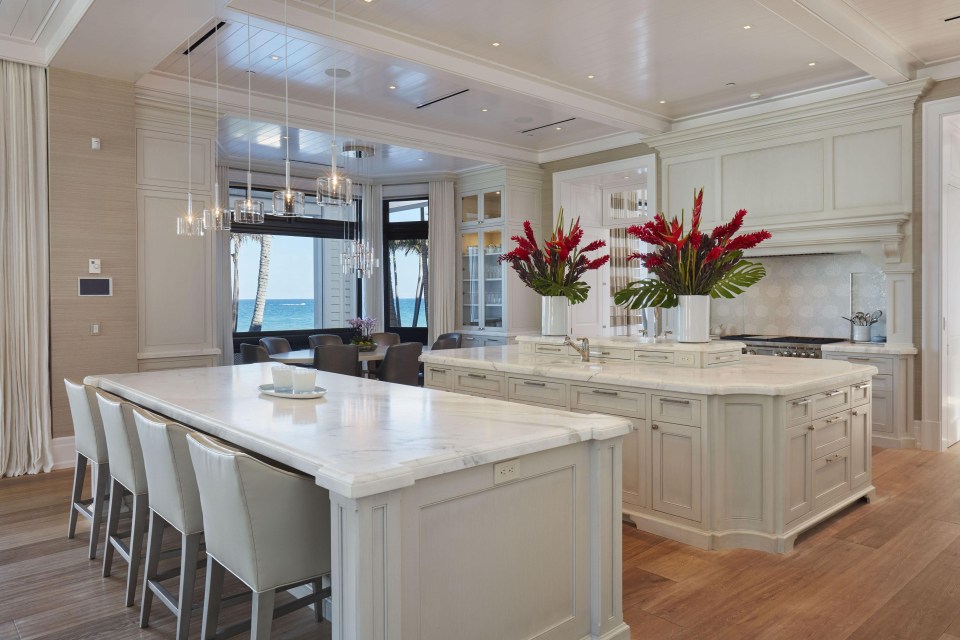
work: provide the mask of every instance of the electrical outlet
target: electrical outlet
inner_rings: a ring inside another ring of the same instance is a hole
[[[88,262],[88,272],[91,274],[101,274],[101,263],[100,259],[91,258]]]
[[[494,464],[494,485],[518,479],[520,474],[519,462],[518,458]]]
[[[94,336],[99,336],[100,334],[100,324],[101,323],[97,322],[91,324],[91,335]]]

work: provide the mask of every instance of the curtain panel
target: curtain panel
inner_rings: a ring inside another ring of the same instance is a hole
[[[49,326],[48,184],[47,95],[46,70],[0,59],[0,257],[2,264],[0,283],[0,322],[4,326],[0,338],[0,476],[12,476],[51,470],[52,464],[50,445],[51,433]]]
[[[384,250],[383,229],[383,189],[381,184],[362,184],[362,211],[363,239],[372,245],[375,254],[381,258],[381,265],[386,265],[386,256],[382,255]],[[373,331],[384,332],[384,301],[383,268],[375,271],[371,277],[362,279],[362,288],[363,296],[362,305],[363,315],[376,317],[377,323]]]
[[[429,209],[428,227],[429,259],[432,266],[428,288],[429,311],[428,322],[428,340],[431,345],[438,335],[453,331],[456,325],[456,279],[458,275],[458,247],[456,225],[456,213],[454,195],[454,182],[450,180],[430,181],[428,189]]]

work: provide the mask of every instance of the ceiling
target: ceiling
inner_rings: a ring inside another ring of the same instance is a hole
[[[0,57],[25,60],[24,46],[45,64],[136,82],[142,91],[185,96],[187,67],[183,49],[207,32],[217,17],[228,22],[220,34],[219,57],[215,37],[201,44],[190,57],[195,96],[210,91],[218,58],[226,125],[220,139],[234,155],[234,135],[246,112],[247,20],[250,25],[252,83],[258,128],[282,122],[284,64],[288,67],[291,122],[304,140],[318,140],[332,127],[333,80],[327,69],[345,69],[351,74],[336,81],[338,132],[386,144],[380,171],[412,172],[411,161],[448,172],[485,162],[538,163],[628,144],[673,128],[737,115],[738,109],[776,109],[780,100],[816,100],[821,91],[852,93],[925,75],[939,79],[960,73],[960,20],[946,21],[960,12],[955,0],[634,0],[628,3],[611,0],[338,0],[334,15],[333,0],[287,0],[288,39],[284,47],[282,0],[73,0],[0,0]],[[464,93],[418,110],[418,105],[466,89]],[[260,145],[265,160],[276,160],[273,146]]]

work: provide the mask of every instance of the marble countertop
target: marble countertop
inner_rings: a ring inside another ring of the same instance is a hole
[[[591,347],[607,347],[657,349],[675,351],[712,353],[743,349],[745,345],[741,342],[726,340],[714,340],[708,343],[681,343],[675,340],[656,341],[652,338],[647,338],[636,336],[593,337],[587,336]],[[522,336],[516,338],[517,343],[527,343],[551,345],[563,345],[566,337],[534,335]],[[578,344],[579,340],[573,340]]]
[[[884,355],[916,355],[918,352],[917,348],[909,344],[866,343],[858,343],[847,341],[822,345],[820,349],[824,352],[845,352]]]
[[[464,367],[523,375],[532,375],[585,382],[708,395],[753,394],[776,396],[805,393],[866,381],[879,372],[876,367],[833,360],[813,360],[743,355],[740,363],[711,369],[699,369],[652,365],[641,362],[612,361],[587,363],[551,356],[520,353],[519,346],[434,351],[420,357],[423,362],[441,366]]]
[[[324,398],[313,400],[276,398],[260,394],[257,385],[271,383],[271,362],[247,365],[90,376],[85,381],[178,421],[316,477],[317,484],[349,498],[358,498],[412,485],[416,480],[592,439],[601,440],[624,435],[632,429],[629,420],[597,414],[586,415],[327,373],[318,371],[318,385],[328,390]]]

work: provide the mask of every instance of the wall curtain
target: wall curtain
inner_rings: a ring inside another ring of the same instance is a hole
[[[375,332],[382,332],[384,328],[384,303],[383,270],[386,264],[386,258],[383,254],[383,207],[382,184],[362,184],[362,209],[363,239],[372,245],[375,253],[380,259],[383,266],[370,277],[362,280],[362,286],[363,298],[362,303],[363,315],[376,317],[377,321]]]
[[[232,289],[231,259],[230,257],[232,234],[228,233],[214,233],[214,264],[217,296],[216,311],[218,330],[218,346],[221,350],[220,365],[234,365],[233,340]],[[227,166],[216,165],[217,182],[219,186],[221,207],[229,209],[231,205],[229,194],[229,170]]]
[[[46,72],[42,68],[0,60],[0,257],[2,264],[0,283],[0,323],[4,327],[0,339],[0,476],[12,476],[50,470],[53,464],[50,448],[51,428],[49,321],[47,115],[47,95]]]
[[[456,279],[458,275],[458,247],[456,227],[456,215],[454,195],[454,182],[450,180],[430,181],[428,190],[429,206],[428,228],[429,258],[431,265],[444,267],[431,269],[428,285],[429,314],[428,321],[428,340],[431,345],[438,335],[455,330],[456,321]]]

